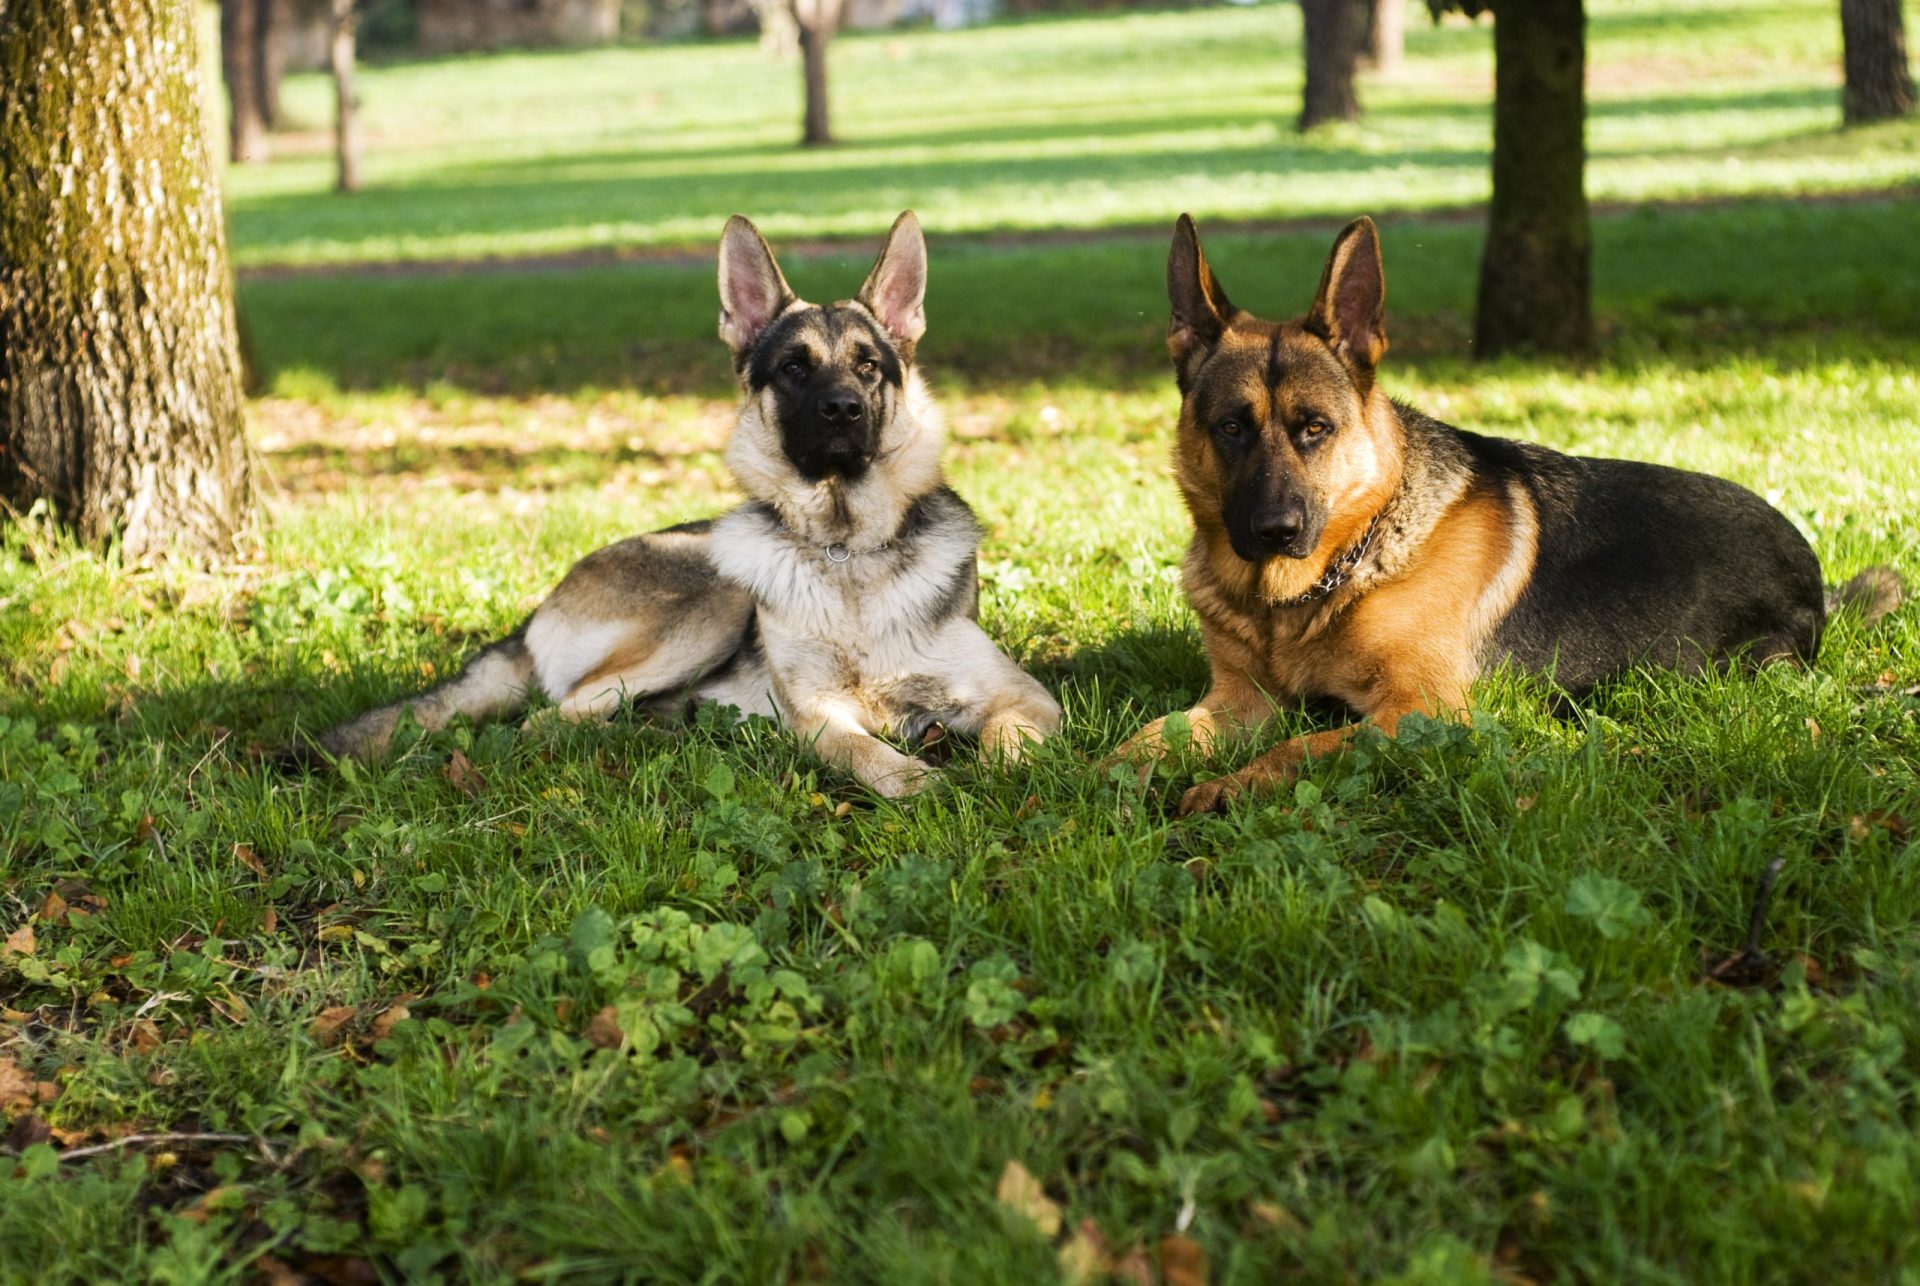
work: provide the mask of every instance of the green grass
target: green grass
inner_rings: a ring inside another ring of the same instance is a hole
[[[744,43],[468,58],[368,70],[361,79],[369,136],[368,191],[347,199],[330,195],[329,87],[316,76],[287,82],[289,112],[315,128],[284,140],[279,160],[230,175],[235,262],[246,266],[560,253],[590,248],[706,246],[729,213],[750,211],[772,237],[864,236],[914,205],[933,234],[1165,224],[1179,208],[1215,220],[1405,212],[1478,203],[1488,194],[1491,27],[1410,15],[1407,70],[1391,81],[1364,83],[1365,121],[1304,139],[1292,130],[1302,80],[1297,5],[1009,24],[972,31],[845,35],[832,49],[839,148],[797,149],[799,73]],[[1920,180],[1920,124],[1839,131],[1839,26],[1829,1],[1675,0],[1649,9],[1635,0],[1590,3],[1590,191],[1597,200],[1635,203],[1735,194],[1861,190]]]
[[[471,275],[255,276],[242,295],[265,390],[248,408],[269,492],[260,550],[218,568],[128,568],[25,520],[0,529],[0,942],[32,922],[34,954],[0,957],[0,1097],[30,1084],[1,1145],[0,1282],[251,1280],[260,1258],[342,1280],[360,1258],[389,1279],[1047,1281],[1059,1248],[994,1197],[1009,1160],[1120,1258],[1184,1234],[1224,1280],[1916,1281],[1920,1107],[1920,700],[1920,607],[1871,628],[1837,620],[1816,667],[1692,681],[1641,673],[1572,714],[1511,677],[1484,684],[1472,726],[1423,726],[1316,766],[1294,790],[1191,823],[1170,810],[1207,765],[1176,759],[1144,787],[1098,762],[1142,722],[1197,696],[1206,671],[1175,574],[1186,522],[1166,469],[1175,401],[1161,351],[1163,232],[1180,194],[1140,189],[1142,231],[1038,245],[935,236],[925,360],[952,420],[951,474],[984,519],[984,623],[1064,701],[1066,732],[1008,775],[957,762],[939,791],[903,805],[875,801],[768,726],[462,727],[407,741],[387,766],[299,779],[267,768],[260,751],[438,677],[517,622],[579,554],[621,534],[715,511],[736,497],[718,454],[731,413],[708,266],[669,262]],[[1469,223],[1404,214],[1386,219],[1391,391],[1463,427],[1714,471],[1761,491],[1809,535],[1832,579],[1886,561],[1920,584],[1920,267],[1910,203],[1894,192],[1861,201],[1652,208],[1596,222],[1601,356],[1586,367],[1464,361],[1480,236]],[[751,50],[696,48],[382,68],[369,94],[481,67],[501,74],[490,145],[545,157],[612,105],[513,111],[515,85],[580,83],[639,63],[690,78]],[[1712,41],[1743,31],[1750,76],[1789,84],[1832,39],[1826,8],[1711,5],[1647,18],[1599,5],[1595,40],[1648,41],[1713,80]],[[1305,307],[1333,225],[1208,237],[1234,298],[1268,314]],[[1221,24],[1224,57],[1284,10],[1022,25],[959,36],[1036,56],[1068,35],[1091,50]],[[847,294],[867,251],[833,246],[785,261],[803,293]],[[1707,973],[1744,947],[1760,875],[1783,856],[1754,971],[1716,983]],[[423,117],[411,176],[485,163],[435,135],[461,119]],[[288,182],[287,223],[336,216],[291,160],[241,183]],[[139,1130],[244,1135],[62,1160],[56,1154]],[[918,193],[865,190],[846,226],[872,238]],[[714,171],[713,210],[742,156],[716,134],[674,144]],[[817,190],[777,182],[743,206],[813,214]],[[1039,155],[1048,136],[1045,77],[1021,75]],[[1750,100],[1719,127],[1759,135],[1773,109]],[[1845,158],[1903,135],[1822,135]],[[1483,58],[1484,31],[1422,38]],[[946,38],[902,37],[930,59]]]

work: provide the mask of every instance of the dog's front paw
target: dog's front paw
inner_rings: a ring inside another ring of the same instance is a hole
[[[1030,718],[1020,715],[1007,715],[989,721],[979,735],[979,754],[982,761],[992,767],[1010,767],[1019,762],[1030,748],[1044,741],[1050,730]]]
[[[1205,813],[1223,813],[1232,799],[1244,792],[1246,785],[1237,774],[1228,774],[1194,786],[1183,794],[1178,812],[1181,817]]]
[[[939,770],[918,761],[910,761],[896,770],[873,774],[865,783],[877,794],[888,799],[902,799],[917,795],[938,782],[941,776]]]

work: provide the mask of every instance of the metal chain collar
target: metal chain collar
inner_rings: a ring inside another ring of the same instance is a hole
[[[1282,607],[1305,605],[1323,599],[1348,582],[1359,565],[1369,553],[1386,512],[1384,506],[1374,516],[1358,541],[1327,565],[1320,577],[1302,593],[1285,599],[1271,601],[1271,606]]]

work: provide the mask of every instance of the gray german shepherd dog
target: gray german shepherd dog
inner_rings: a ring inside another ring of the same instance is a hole
[[[1061,708],[1043,687],[1001,652],[977,623],[977,520],[942,476],[944,424],[913,363],[923,331],[927,252],[917,219],[901,214],[857,298],[821,306],[797,298],[754,225],[736,215],[724,229],[719,251],[720,334],[731,349],[744,400],[725,457],[749,501],[722,516],[620,541],[583,557],[518,631],[479,653],[457,677],[421,695],[373,710],[318,737],[330,755],[368,758],[386,748],[403,714],[430,731],[463,714],[475,719],[516,714],[536,689],[567,719],[603,718],[630,701],[662,712],[712,700],[776,719],[807,741],[821,758],[885,796],[909,795],[929,784],[934,770],[880,738],[918,739],[935,724],[978,737],[984,757],[1007,761],[1059,729]]]

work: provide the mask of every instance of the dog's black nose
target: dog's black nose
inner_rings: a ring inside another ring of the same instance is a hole
[[[838,428],[857,424],[862,417],[864,408],[861,398],[850,391],[832,390],[823,394],[818,403],[818,413],[823,421]]]
[[[1255,536],[1264,545],[1276,551],[1287,548],[1297,540],[1306,525],[1305,507],[1299,500],[1290,500],[1270,508],[1256,517],[1253,526]]]

